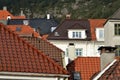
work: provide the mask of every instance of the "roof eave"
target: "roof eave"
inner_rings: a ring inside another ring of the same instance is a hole
[[[103,70],[95,77],[91,80],[97,80],[103,75],[105,71],[109,69],[117,60],[116,59],[114,60]]]
[[[40,77],[63,77],[67,78],[71,75],[65,74],[56,74],[42,73],[33,73],[19,72],[0,72],[0,75],[5,75],[18,76],[27,76]]]

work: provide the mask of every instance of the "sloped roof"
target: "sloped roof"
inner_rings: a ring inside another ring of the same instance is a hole
[[[42,51],[48,56],[58,63],[59,65],[63,66],[62,56],[63,54],[62,55],[63,51],[52,44],[46,40],[40,39],[41,38],[29,37],[24,37],[24,39],[25,39],[32,44],[38,49],[41,51]]]
[[[111,16],[108,18],[120,19],[120,8],[118,9],[114,12],[112,16]]]
[[[72,78],[73,74],[72,73],[75,72],[79,72],[82,80],[90,80],[93,75],[100,71],[100,58],[98,57],[79,57],[77,58],[73,61],[67,65],[67,68],[68,70],[71,74],[71,78],[70,76],[69,80],[73,80],[73,76]]]
[[[106,19],[89,19],[91,31],[92,40],[96,40],[96,31],[95,33],[96,29],[97,28],[103,28],[104,26],[105,21],[106,23]]]
[[[87,20],[82,20],[84,19],[77,20],[67,19],[65,20],[52,32],[48,37],[49,40],[53,40],[51,39],[55,40],[53,39],[59,40],[63,39],[64,40],[69,40],[68,35],[68,29],[83,29],[84,26],[84,29],[88,30],[85,32],[87,32],[86,35],[87,33],[87,38],[83,40],[90,40],[91,39],[91,35],[89,21]],[[60,36],[55,36],[56,31],[59,35]],[[78,40],[80,40],[79,38]],[[76,25],[77,25],[77,26],[76,27]]]
[[[36,18],[34,19],[12,19],[8,21],[8,25],[23,25],[24,23],[23,22],[24,20],[28,20],[29,21],[29,25],[33,28],[38,29],[39,28],[40,29],[40,33],[41,35],[46,34],[52,33],[51,32],[51,27],[55,27],[59,24],[53,19],[40,18]]]
[[[120,59],[117,60],[114,60],[113,62],[111,62],[112,63],[107,66],[107,68],[105,68],[103,71],[98,74],[97,77],[99,76],[99,78],[97,80],[120,80]],[[103,72],[103,73],[102,72]],[[101,73],[102,73],[102,74]],[[100,75],[101,74],[101,75]],[[94,80],[95,80],[95,79]]]
[[[8,28],[1,24],[0,25],[0,58],[1,56],[0,61],[0,71],[9,72],[22,72],[37,73],[54,74],[67,74],[69,73],[65,70],[51,59],[52,58],[47,57],[43,52],[39,51],[31,45],[29,44],[14,33],[8,29]]]
[[[5,10],[0,10],[0,19],[3,20],[7,20],[7,17],[8,15],[11,16],[12,19],[25,19],[25,16],[13,16],[9,11]]]
[[[35,32],[30,26],[26,25],[7,25],[7,26],[10,30],[15,32],[16,34],[24,36],[29,35],[31,35],[35,37],[40,37],[39,33]],[[18,27],[18,31],[17,29]],[[19,29],[20,29],[20,30],[19,31]]]
[[[69,28],[67,29],[86,29],[86,28],[77,23],[73,25]]]

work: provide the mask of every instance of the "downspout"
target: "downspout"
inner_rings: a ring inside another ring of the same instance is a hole
[[[86,55],[87,57],[88,48],[87,50],[88,42],[87,40],[86,45]]]

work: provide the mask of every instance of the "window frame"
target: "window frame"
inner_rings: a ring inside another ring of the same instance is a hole
[[[101,29],[99,31],[99,37],[100,39],[104,38],[104,31],[105,30]]]
[[[120,36],[120,24],[114,24],[114,33],[116,36]]]
[[[105,38],[104,33],[104,28],[96,28],[96,37],[97,41],[104,41],[104,36]]]
[[[76,38],[81,39],[82,37],[82,32],[80,31],[73,31],[72,34],[72,38]]]
[[[120,45],[115,45],[116,49],[117,47],[116,51],[115,56],[120,56]]]
[[[78,56],[82,56],[83,52],[83,48],[76,48],[75,51],[75,55]]]
[[[73,80],[81,80],[81,77],[80,72],[73,72]]]

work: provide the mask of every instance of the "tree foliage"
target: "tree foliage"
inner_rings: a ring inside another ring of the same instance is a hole
[[[15,15],[19,15],[21,9],[23,10],[26,16],[33,17],[42,17],[46,15],[48,13],[52,14],[55,18],[62,19],[66,18],[65,17],[65,14],[71,14],[71,17],[76,19],[77,18],[107,18],[113,14],[120,6],[120,4],[119,6],[120,0],[0,0],[0,9],[4,8],[3,7],[3,6],[7,6],[9,11],[13,14]],[[64,12],[65,11],[67,12]]]

